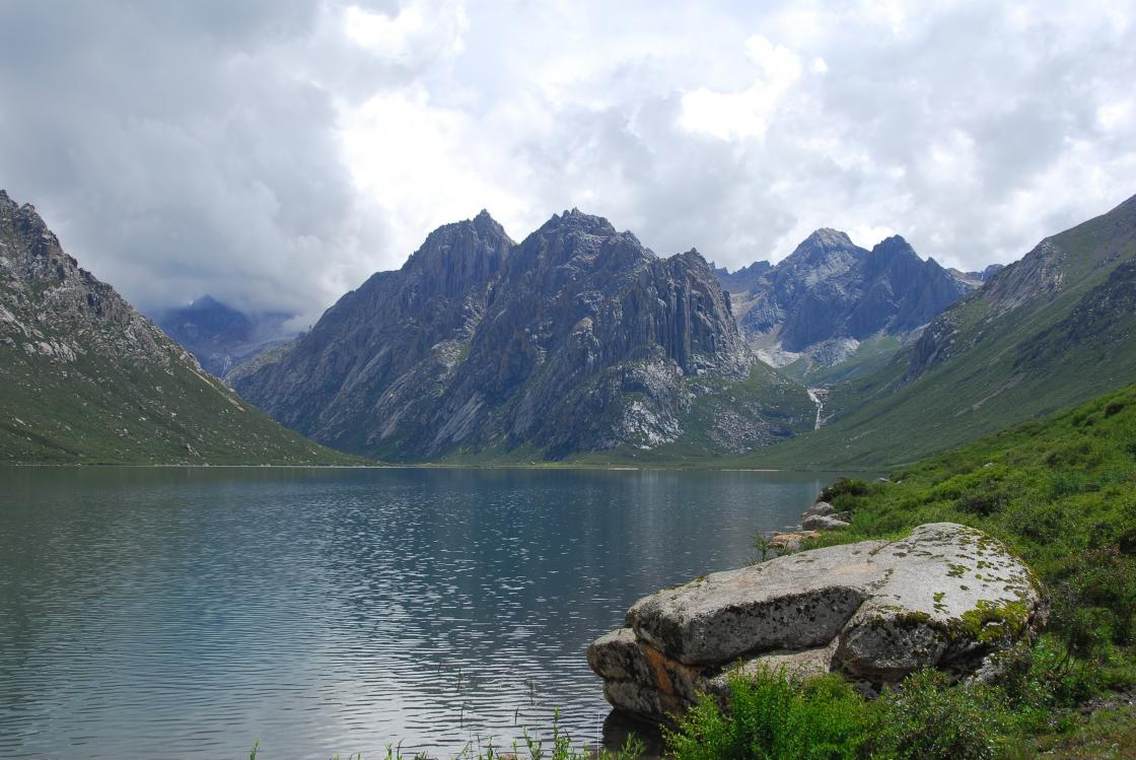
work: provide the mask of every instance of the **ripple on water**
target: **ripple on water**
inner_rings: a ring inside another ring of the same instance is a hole
[[[380,754],[389,742],[446,753],[491,736],[505,746],[527,726],[547,726],[559,707],[562,727],[580,741],[600,741],[608,709],[582,655],[589,640],[620,623],[630,602],[655,588],[752,559],[752,533],[792,523],[822,484],[813,476],[723,473],[370,470],[366,471],[152,470],[0,470],[0,750],[1,757],[241,757],[259,737],[266,757],[327,757],[336,751]]]

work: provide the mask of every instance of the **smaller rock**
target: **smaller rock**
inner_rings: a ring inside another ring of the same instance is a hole
[[[837,645],[835,640],[823,647],[797,651],[777,651],[763,654],[740,663],[705,681],[706,691],[721,696],[728,695],[728,683],[731,676],[753,677],[763,672],[782,672],[790,679],[805,679],[830,672],[833,668]]]
[[[820,515],[812,515],[805,518],[802,523],[802,527],[806,530],[811,531],[818,531],[831,530],[849,527],[850,523],[837,517]]]
[[[824,501],[818,501],[803,513],[803,517],[816,516],[828,516],[834,514],[836,511],[832,504]]]
[[[775,533],[769,540],[768,545],[771,548],[783,553],[787,553],[799,551],[803,541],[819,537],[820,533],[814,530],[806,530],[804,531],[796,531]]]

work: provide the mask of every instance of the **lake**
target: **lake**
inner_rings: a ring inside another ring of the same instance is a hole
[[[581,742],[600,742],[609,710],[583,656],[589,641],[621,623],[627,607],[640,596],[699,575],[751,562],[754,532],[794,524],[829,475],[729,472],[397,469],[0,469],[0,758],[241,758],[259,738],[263,760],[359,752],[381,758],[390,743],[447,756],[490,736],[505,746],[528,725],[538,734],[560,709],[560,726]]]

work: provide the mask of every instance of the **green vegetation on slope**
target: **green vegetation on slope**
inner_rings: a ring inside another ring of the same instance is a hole
[[[945,675],[929,671],[912,676],[900,689],[875,701],[864,700],[838,678],[831,676],[799,685],[776,673],[734,683],[731,714],[708,699],[689,715],[670,738],[671,750],[682,760],[740,757],[1026,758],[1051,750],[1068,757],[1127,757],[1136,747],[1136,709],[1112,690],[1131,690],[1136,678],[1136,386],[1131,386],[1043,422],[1032,422],[902,469],[887,482],[836,481],[821,496],[851,515],[851,528],[822,534],[812,547],[901,535],[920,523],[950,521],[971,525],[1003,540],[1024,558],[1045,586],[1052,604],[1047,630],[1039,640],[1010,653],[1005,659],[1006,675],[998,686],[949,683]],[[1076,708],[1091,698],[1104,707],[1090,714]]]
[[[161,369],[140,362],[133,366],[120,366],[97,355],[81,355],[73,362],[58,367],[42,357],[0,346],[0,462],[50,464],[354,464],[363,460],[324,448],[278,425],[213,378],[176,363]]]
[[[884,368],[833,387],[828,404],[838,417],[826,428],[754,455],[750,463],[778,466],[880,466],[909,462],[1017,423],[1055,412],[1136,381],[1136,266],[1136,201],[1134,197],[1109,213],[1046,240],[1022,260],[1000,272],[984,288],[941,315],[913,348],[902,351]]]

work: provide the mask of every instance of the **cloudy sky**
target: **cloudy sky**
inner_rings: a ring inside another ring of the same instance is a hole
[[[664,256],[693,246],[731,268],[762,258],[779,259],[816,226],[841,227],[863,246],[899,231],[924,255],[965,269],[1016,259],[1043,236],[1108,209],[1136,191],[1136,2],[751,2],[468,0],[184,0],[0,0],[0,183],[16,200],[34,202],[79,261],[144,308],[180,303],[207,292],[247,308],[295,310],[309,319],[375,270],[398,267],[434,226],[488,210],[519,240],[553,213],[573,206],[606,216]]]

